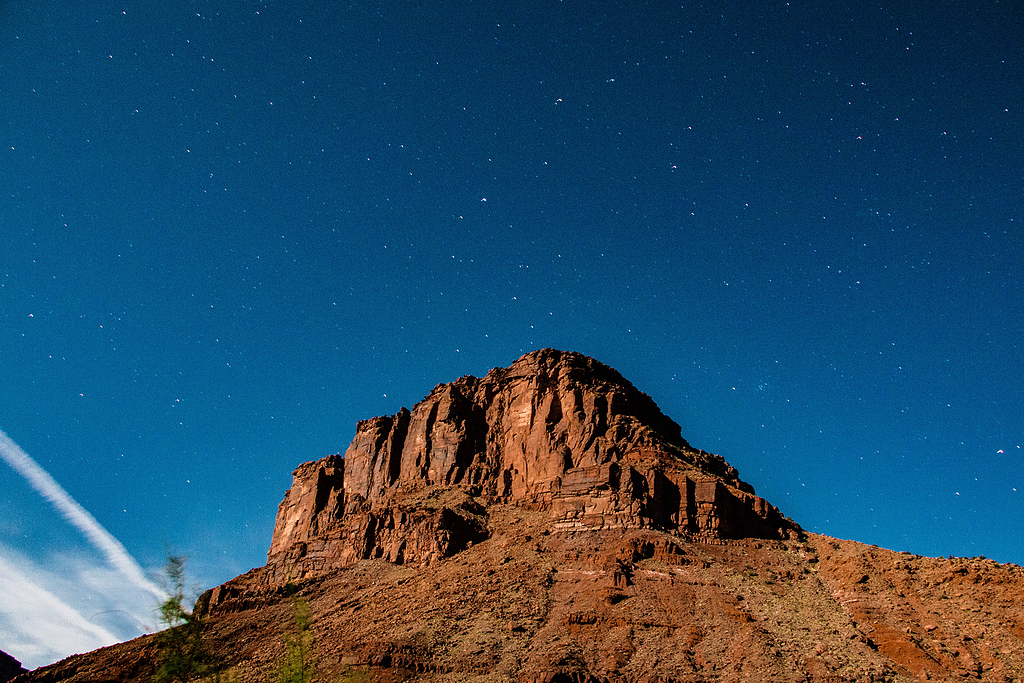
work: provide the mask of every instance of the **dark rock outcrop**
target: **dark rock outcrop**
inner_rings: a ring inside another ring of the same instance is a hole
[[[496,368],[482,378],[466,377],[438,386],[413,409],[360,422],[344,458],[335,455],[299,466],[279,511],[268,557],[276,581],[290,580],[369,558],[384,558],[392,562],[429,565],[487,537],[485,505],[499,503],[547,512],[554,533],[652,528],[709,539],[755,538],[782,539],[798,528],[738,479],[737,471],[718,456],[694,449],[681,437],[679,426],[660,411],[653,401],[608,366],[578,354],[546,349],[525,355],[508,368]]]
[[[18,660],[4,652],[0,650],[0,683],[5,683],[18,675],[27,671]]]

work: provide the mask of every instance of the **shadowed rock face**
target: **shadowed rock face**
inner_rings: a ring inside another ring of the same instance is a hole
[[[426,566],[487,537],[486,504],[508,504],[549,513],[551,532],[653,528],[707,538],[783,538],[797,528],[738,478],[737,472],[720,457],[691,448],[675,424],[645,395],[609,367],[582,355],[547,349],[525,355],[509,367],[494,369],[482,378],[466,377],[438,386],[413,409],[360,422],[343,459],[336,455],[301,465],[293,474],[293,485],[280,506],[268,559],[277,580],[301,577],[371,557]],[[444,500],[426,493],[444,490]]]
[[[27,670],[21,666],[20,662],[13,657],[0,650],[0,683],[4,683]]]

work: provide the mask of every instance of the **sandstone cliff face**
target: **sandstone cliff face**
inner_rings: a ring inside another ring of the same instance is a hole
[[[783,538],[797,528],[757,495],[722,458],[690,447],[675,424],[651,400],[612,369],[583,355],[547,349],[525,355],[508,368],[494,369],[483,378],[467,377],[437,387],[410,411],[404,408],[393,416],[362,421],[343,459],[336,455],[300,466],[280,507],[268,559],[278,581],[300,577],[370,558],[384,558],[393,562],[428,565],[487,537],[486,504],[510,504],[548,513],[552,532],[655,528],[703,538]],[[446,491],[444,502],[430,491]]]

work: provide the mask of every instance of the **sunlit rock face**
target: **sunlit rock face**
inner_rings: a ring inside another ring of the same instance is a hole
[[[507,368],[496,368],[482,378],[468,376],[437,387],[413,409],[362,421],[343,458],[335,455],[301,465],[293,474],[293,483],[279,509],[268,559],[277,580],[288,580],[374,557],[425,566],[487,538],[487,506],[498,503],[548,513],[551,533],[650,528],[706,539],[756,538],[781,539],[797,528],[737,477],[738,473],[720,457],[689,447],[677,424],[612,368],[579,354],[546,349],[525,355]]]

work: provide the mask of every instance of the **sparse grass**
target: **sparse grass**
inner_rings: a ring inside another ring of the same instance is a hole
[[[368,671],[363,667],[346,667],[337,680],[337,683],[368,683],[371,679]]]

